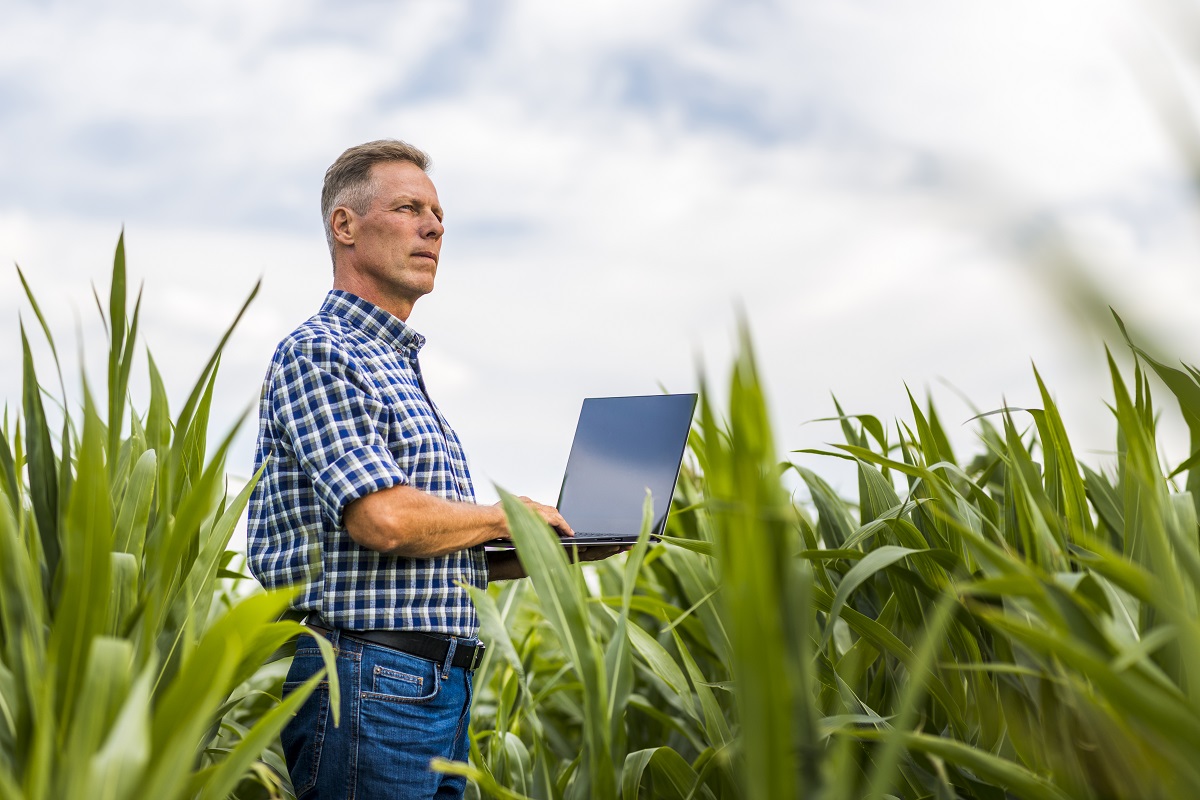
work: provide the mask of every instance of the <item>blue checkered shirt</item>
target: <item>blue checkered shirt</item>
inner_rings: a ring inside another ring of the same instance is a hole
[[[406,484],[451,500],[474,502],[473,486],[460,440],[427,395],[417,358],[425,339],[399,319],[351,293],[335,290],[329,293],[320,311],[279,344],[266,377],[261,403],[255,466],[267,465],[251,497],[247,539],[250,570],[266,588],[294,586],[301,590],[294,607],[318,614],[331,624],[351,630],[385,629],[418,630],[472,638],[478,629],[477,615],[466,591],[457,582],[486,588],[487,566],[482,546],[434,558],[407,558],[387,555],[355,544],[343,526],[343,510],[348,503],[373,491]]]

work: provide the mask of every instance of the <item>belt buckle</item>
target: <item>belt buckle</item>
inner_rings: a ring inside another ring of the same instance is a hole
[[[475,646],[470,664],[468,670],[472,672],[476,670],[481,662],[487,646],[482,642],[478,642]]]

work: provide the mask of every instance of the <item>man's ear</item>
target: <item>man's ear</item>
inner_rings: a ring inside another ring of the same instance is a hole
[[[353,246],[356,223],[355,217],[351,211],[345,207],[339,206],[332,211],[330,220],[332,233],[334,241],[344,246]]]

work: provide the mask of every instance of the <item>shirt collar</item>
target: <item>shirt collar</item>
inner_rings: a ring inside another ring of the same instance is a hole
[[[408,351],[415,355],[425,343],[425,338],[397,317],[368,301],[349,292],[334,289],[328,293],[320,311],[334,315],[346,321],[373,338],[385,341],[397,349]]]

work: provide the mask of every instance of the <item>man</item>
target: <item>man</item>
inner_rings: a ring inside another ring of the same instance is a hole
[[[283,743],[297,798],[461,797],[465,781],[430,771],[432,757],[467,760],[471,675],[483,651],[475,610],[460,582],[482,588],[491,580],[520,577],[524,574],[514,552],[486,553],[483,544],[510,536],[501,508],[476,505],[463,445],[429,397],[417,356],[425,339],[406,324],[415,302],[433,289],[444,229],[442,212],[425,153],[403,142],[386,139],[350,148],[327,170],[320,203],[334,268],[333,286],[320,311],[280,343],[267,374],[261,404],[256,466],[267,465],[251,499],[248,538],[250,568],[265,587],[297,586],[295,608],[306,614],[306,624],[331,640],[337,653],[342,702],[340,726],[333,726],[327,686],[321,685],[284,732]],[[318,650],[302,639],[285,684],[286,692],[323,666]],[[521,498],[563,536],[574,534],[555,508]],[[584,559],[607,558],[616,548],[592,548]]]

